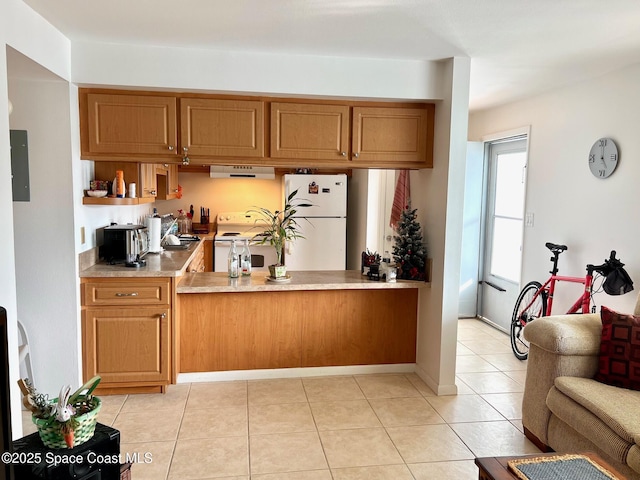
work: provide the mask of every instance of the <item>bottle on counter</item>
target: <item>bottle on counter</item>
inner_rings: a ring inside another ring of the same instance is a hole
[[[178,233],[183,234],[187,234],[191,233],[191,220],[181,208],[179,211],[179,215],[177,219],[178,229]]]
[[[240,255],[241,271],[243,276],[251,276],[251,254],[249,246],[248,239],[244,239],[244,245],[242,251]]]
[[[230,249],[228,259],[228,276],[232,278],[237,278],[239,275],[239,257],[236,246],[235,240],[232,240],[231,248]]]

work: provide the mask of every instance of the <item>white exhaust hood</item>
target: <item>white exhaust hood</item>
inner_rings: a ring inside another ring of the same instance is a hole
[[[271,167],[241,166],[210,166],[210,178],[239,178],[262,179],[275,179],[275,169]]]

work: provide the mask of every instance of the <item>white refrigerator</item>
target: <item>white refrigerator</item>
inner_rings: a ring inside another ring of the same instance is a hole
[[[329,175],[300,175],[284,175],[285,199],[294,191],[299,190],[295,198],[307,201],[314,206],[298,209],[295,217],[304,238],[287,244],[285,248],[285,264],[290,271],[341,270],[346,270],[346,223],[347,201],[347,178],[345,174]]]

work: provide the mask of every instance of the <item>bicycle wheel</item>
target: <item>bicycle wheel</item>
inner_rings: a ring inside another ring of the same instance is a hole
[[[525,339],[523,335],[523,330],[527,323],[539,317],[546,315],[547,302],[544,292],[539,295],[534,299],[536,294],[542,285],[536,281],[532,281],[525,285],[520,293],[516,302],[512,317],[510,333],[511,346],[515,356],[520,360],[525,360],[528,358],[529,344]]]

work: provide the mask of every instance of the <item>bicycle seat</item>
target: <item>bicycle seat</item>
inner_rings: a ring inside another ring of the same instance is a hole
[[[560,253],[567,250],[568,247],[565,245],[561,245],[548,242],[545,245],[551,252],[556,253]]]

